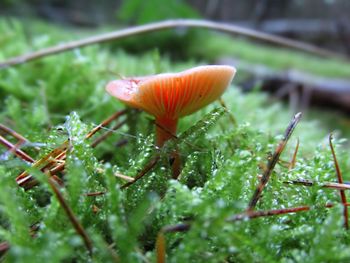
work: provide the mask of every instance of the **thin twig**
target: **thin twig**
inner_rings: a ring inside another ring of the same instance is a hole
[[[57,162],[55,161],[57,157],[62,158],[64,157],[68,146],[68,141],[66,141],[58,147],[53,150],[48,154],[36,161],[32,164],[32,167],[38,168],[43,165],[44,166],[39,169],[41,170],[45,170],[45,172],[51,168],[51,166],[56,164]],[[17,175],[16,181],[18,185],[25,188],[25,189],[29,189],[34,186],[38,183],[27,171],[23,171],[18,177]]]
[[[234,215],[227,218],[226,217],[226,222],[232,222],[245,220],[250,219],[248,220],[253,219],[261,217],[275,216],[301,212],[305,211],[309,211],[314,209],[318,209],[318,207],[316,206],[301,206],[297,207],[288,208],[280,209],[265,210],[257,211],[247,211],[243,213],[237,214]],[[163,233],[182,232],[187,232],[191,227],[191,222],[187,222],[189,223],[181,223],[174,225],[169,225],[162,228]],[[334,204],[328,203],[330,204],[326,204],[322,207],[326,208],[330,208],[334,207]],[[346,203],[345,206],[350,206],[350,203]]]
[[[22,142],[27,142],[28,140],[20,134],[8,127],[0,123],[0,130],[1,130],[10,135],[18,140]]]
[[[293,154],[292,160],[290,162],[288,169],[290,170],[294,168],[296,163],[297,155],[299,148],[299,138],[297,138],[297,141],[294,153]]]
[[[332,142],[333,136],[331,133],[329,136],[329,143],[331,150],[334,162],[334,166],[335,164],[337,178],[339,183],[342,184],[343,182],[342,174],[340,169],[339,164],[337,160],[336,154]],[[347,230],[349,228],[348,217],[348,209],[346,205],[347,202],[345,192],[344,190],[339,190],[342,204],[343,204],[344,225],[344,226]]]
[[[272,157],[268,162],[267,167],[264,172],[259,184],[256,189],[250,202],[247,210],[250,211],[254,209],[260,197],[262,192],[269,180],[272,172],[279,159],[279,158],[285,147],[289,139],[300,119],[302,115],[301,113],[297,113],[289,124],[285,132],[284,137],[279,144],[274,153]]]
[[[124,120],[123,121],[119,123],[114,126],[109,130],[103,134],[91,143],[91,147],[95,147],[107,138],[112,134],[113,134],[113,132],[121,127],[125,124],[126,124],[126,122],[128,121]]]
[[[3,137],[0,134],[0,144],[4,145],[4,146],[12,152],[18,157],[25,161],[32,163],[36,162],[35,161],[34,159],[24,152],[21,150],[17,148],[19,147],[12,144],[12,143],[8,141]]]
[[[226,221],[231,222],[235,221],[239,221],[247,219],[252,219],[260,217],[273,216],[281,215],[285,214],[294,213],[305,211],[309,211],[309,210],[313,209],[313,207],[307,206],[301,206],[297,207],[281,209],[277,209],[265,211],[248,211],[244,213],[235,215],[228,218]],[[323,207],[327,208],[331,208],[335,205],[331,204],[327,204]]]
[[[90,255],[92,255],[92,248],[93,250],[92,242],[90,238],[85,230],[78,220],[73,211],[65,200],[63,196],[58,188],[55,181],[50,178],[48,178],[49,185],[50,185],[60,204],[71,222],[76,231],[82,238],[86,247],[88,250]]]
[[[64,170],[65,168],[65,163],[63,163],[59,164],[58,166],[56,166],[50,170],[50,174],[53,175],[54,175]]]
[[[122,189],[126,188],[135,183],[150,171],[158,162],[160,158],[159,154],[152,159],[150,161],[136,177],[135,177],[133,181],[129,182],[128,182],[120,187]]]
[[[119,111],[115,113],[109,117],[100,124],[93,129],[87,134],[85,138],[88,139],[90,138],[97,132],[102,128],[107,126],[108,124],[114,120],[118,119],[121,116],[125,114],[126,114],[127,110],[125,109],[120,111]]]
[[[100,192],[95,192],[83,194],[86,196],[92,197],[97,196],[103,195],[106,194],[106,191],[98,191]]]
[[[94,36],[50,47],[34,52],[14,57],[0,63],[0,69],[24,63],[44,57],[60,53],[65,51],[74,49],[94,44],[117,40],[136,35],[168,29],[181,27],[190,28],[204,28],[223,32],[237,35],[241,35],[262,41],[276,44],[324,57],[328,57],[345,58],[338,54],[318,47],[310,44],[264,33],[254,30],[237,26],[232,24],[227,24],[205,20],[183,19],[178,19],[176,20],[167,20],[128,28]]]
[[[327,182],[317,183],[311,180],[302,179],[298,179],[298,180],[285,181],[282,183],[289,184],[299,185],[308,186],[318,186],[323,188],[327,188],[341,190],[350,190],[350,186],[349,184],[339,183]]]
[[[39,169],[53,176],[65,169],[65,160],[68,148],[69,141],[65,141],[63,144],[53,150],[48,154],[43,157],[37,161],[33,160],[33,167],[37,167],[45,165]],[[94,134],[114,120],[125,114],[127,111],[126,109],[117,112],[112,115],[105,120],[100,124],[92,129],[85,137],[85,139],[91,138]],[[17,183],[22,187],[29,189],[34,186],[39,182],[36,180],[29,174],[25,171],[16,178]],[[117,126],[113,129],[118,128]],[[94,148],[94,142],[93,145]]]

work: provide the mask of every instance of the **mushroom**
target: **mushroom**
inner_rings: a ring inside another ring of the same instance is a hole
[[[154,116],[156,124],[156,145],[161,148],[166,141],[174,137],[177,127],[178,119],[184,116],[189,115],[216,100],[220,97],[229,85],[234,76],[236,71],[234,67],[222,65],[209,65],[196,67],[179,73],[169,73],[117,80],[109,82],[106,88],[107,92],[129,106],[143,110]],[[173,173],[173,177],[177,178],[180,172],[180,157],[176,150],[172,154],[173,160],[172,165]]]

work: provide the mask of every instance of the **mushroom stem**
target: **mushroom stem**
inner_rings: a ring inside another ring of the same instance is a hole
[[[178,119],[160,118],[156,118],[156,144],[158,147],[162,147],[165,143],[166,141],[175,137],[176,133]]]
[[[166,141],[175,137],[176,135],[176,131],[177,127],[178,119],[163,118],[156,118],[156,144],[158,147],[162,147],[165,143]],[[170,162],[172,169],[172,178],[177,179],[181,171],[181,160],[178,151],[177,147],[170,155]]]

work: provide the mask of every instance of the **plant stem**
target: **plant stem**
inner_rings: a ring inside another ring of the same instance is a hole
[[[178,120],[176,118],[175,120],[167,118],[156,118],[156,144],[158,147],[162,147],[165,143],[166,141],[175,137],[176,137],[176,133],[177,125]]]

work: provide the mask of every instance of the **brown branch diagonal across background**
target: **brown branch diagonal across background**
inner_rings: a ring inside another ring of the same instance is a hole
[[[339,54],[310,44],[281,37],[234,25],[205,20],[185,19],[180,19],[176,20],[168,20],[132,27],[98,35],[79,40],[77,40],[42,49],[38,51],[14,57],[0,63],[0,69],[21,64],[44,57],[56,54],[73,49],[95,44],[113,41],[136,35],[152,32],[181,27],[188,28],[201,28],[224,32],[226,33],[244,36],[262,41],[279,45],[319,56],[324,57],[345,58]]]
[[[272,157],[268,162],[267,166],[261,179],[260,180],[259,184],[256,189],[250,202],[247,210],[250,211],[254,209],[260,197],[262,192],[269,180],[272,172],[279,159],[279,158],[285,147],[290,137],[299,121],[300,121],[302,115],[301,111],[295,115],[285,131],[284,137],[279,144]]]

